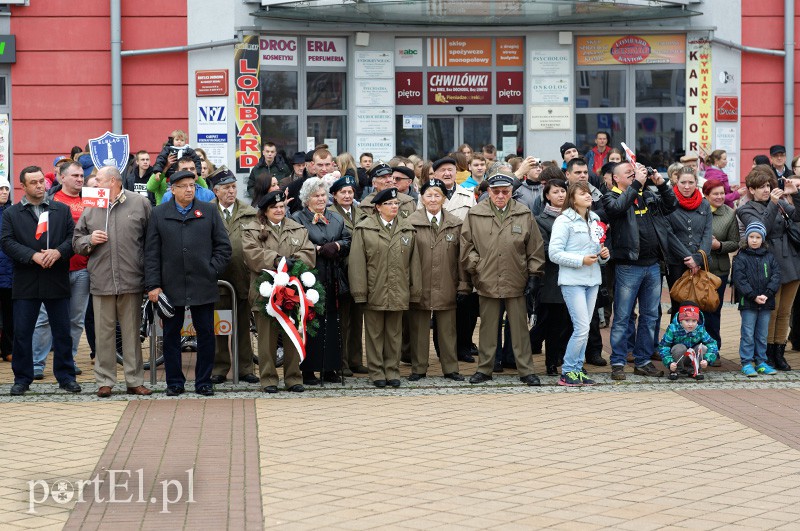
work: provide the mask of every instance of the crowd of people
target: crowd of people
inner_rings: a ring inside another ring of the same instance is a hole
[[[777,144],[755,159],[743,186],[730,186],[726,152],[717,149],[702,160],[689,153],[664,169],[631,162],[603,130],[583,157],[571,141],[560,146],[561,161],[511,155],[500,160],[492,144],[475,151],[467,144],[434,161],[404,155],[380,162],[369,153],[333,155],[325,145],[289,156],[271,142],[264,142],[261,159],[248,176],[244,195],[234,174],[224,166],[216,168],[201,149],[192,149],[184,132],[176,129],[150,167],[150,154],[140,150],[121,173],[116,167],[94,168],[81,147],[54,161],[53,173],[31,165],[18,174],[23,195],[17,203],[9,201],[10,182],[0,179],[0,318],[0,354],[14,369],[13,395],[23,395],[34,380],[42,379],[51,350],[54,375],[63,390],[80,393],[75,356],[84,330],[91,350],[99,397],[110,397],[117,380],[117,341],[121,339],[125,387],[128,394],[147,395],[139,336],[143,320],[162,318],[167,396],[183,394],[186,382],[181,359],[181,331],[188,308],[196,335],[195,393],[210,397],[232,368],[228,337],[214,335],[214,310],[231,308],[231,294],[217,288],[220,279],[235,287],[239,378],[269,393],[279,392],[279,365],[283,367],[283,387],[290,392],[364,373],[377,388],[401,386],[399,363],[409,363],[411,382],[428,377],[430,334],[445,379],[464,381],[459,364],[478,362],[470,383],[490,381],[495,373],[514,368],[525,385],[540,386],[531,355],[544,351],[544,372],[565,386],[593,385],[583,365],[611,366],[611,379],[624,381],[628,362],[637,376],[662,377],[665,373],[652,362],[661,361],[672,380],[683,374],[700,380],[707,365],[719,365],[721,306],[730,284],[741,314],[740,362],[746,377],[791,370],[784,356],[788,339],[800,348],[800,311],[795,311],[800,275],[800,225],[798,159],[786,166],[786,148]],[[326,295],[316,335],[307,339],[304,355],[260,307],[256,277],[263,271],[299,261],[314,269]],[[672,299],[667,330],[660,338],[662,284],[670,286],[703,268],[721,279],[716,308],[702,312],[697,301]],[[85,207],[81,197],[85,186],[109,190],[109,208]],[[610,329],[610,360],[604,359],[601,326]],[[253,317],[258,351],[253,351],[248,325]],[[480,316],[478,346],[471,341]]]

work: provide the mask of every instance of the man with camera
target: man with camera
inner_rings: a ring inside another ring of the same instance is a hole
[[[631,314],[637,301],[639,305],[639,317],[634,349],[635,367],[634,374],[659,377],[664,375],[650,361],[653,352],[654,338],[654,328],[657,320],[661,294],[661,272],[659,262],[666,257],[669,251],[669,226],[665,217],[674,211],[678,205],[677,198],[663,177],[657,172],[640,164],[622,162],[615,166],[612,175],[613,189],[601,199],[610,225],[606,242],[615,264],[615,288],[611,337],[612,380],[625,380],[624,368],[627,356],[628,326]]]

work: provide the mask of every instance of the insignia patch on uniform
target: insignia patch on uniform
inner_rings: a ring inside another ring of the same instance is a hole
[[[403,243],[405,246],[409,246],[410,242],[410,237],[402,237],[401,239]]]
[[[452,234],[448,234],[445,236],[446,240],[446,241],[451,242],[455,240],[455,236]]]
[[[291,240],[293,245],[299,245],[299,239],[293,238]]]
[[[522,227],[518,225],[513,225],[512,228],[512,234],[521,234],[522,232]]]
[[[408,217],[409,213],[405,211],[400,211],[400,213],[401,217],[406,218]]]

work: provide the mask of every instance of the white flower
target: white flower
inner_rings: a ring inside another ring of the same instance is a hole
[[[276,317],[276,315],[273,309],[271,304],[267,303],[265,306],[266,311],[267,315],[271,316],[272,317]]]
[[[261,283],[259,287],[259,292],[263,298],[269,298],[273,290],[273,285],[266,281]]]
[[[319,293],[315,290],[314,289],[310,289],[306,292],[306,296],[311,303],[313,305],[314,305],[318,302],[320,297]]]
[[[285,286],[289,283],[290,278],[288,274],[284,272],[281,272],[274,276],[274,285],[277,286]]]
[[[307,288],[314,286],[316,280],[314,275],[310,272],[305,272],[301,274],[300,279],[303,285]]]

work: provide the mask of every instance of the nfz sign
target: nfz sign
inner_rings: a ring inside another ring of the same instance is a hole
[[[0,35],[0,64],[10,64],[16,62],[16,40],[15,35]]]

